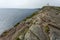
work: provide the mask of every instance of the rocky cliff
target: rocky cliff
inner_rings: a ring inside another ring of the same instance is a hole
[[[11,29],[5,32],[0,36],[0,40],[60,40],[60,7],[46,6],[44,7],[40,10],[39,10],[32,15],[28,17],[19,23],[18,24],[20,25],[14,25],[16,26]]]

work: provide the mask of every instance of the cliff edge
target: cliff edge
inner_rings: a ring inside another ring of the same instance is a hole
[[[25,19],[19,23],[16,24],[18,25],[16,25],[11,29],[5,32],[0,36],[0,40],[60,40],[60,7],[49,6],[45,6],[39,10],[38,11],[33,13],[34,14],[30,16]]]

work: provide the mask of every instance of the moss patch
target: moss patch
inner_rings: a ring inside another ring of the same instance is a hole
[[[49,33],[50,30],[47,24],[45,27],[45,32],[48,33]]]
[[[18,37],[16,40],[20,40]]]

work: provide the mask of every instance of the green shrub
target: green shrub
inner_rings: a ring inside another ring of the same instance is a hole
[[[24,19],[22,20],[25,21],[30,18],[31,18],[39,13],[37,11],[35,12],[31,15],[27,17]]]
[[[18,37],[16,40],[20,40]]]
[[[17,25],[16,23],[14,27],[18,26],[20,24],[18,21]]]
[[[45,32],[48,33],[49,33],[49,29],[50,30],[48,26],[49,25],[45,26]]]

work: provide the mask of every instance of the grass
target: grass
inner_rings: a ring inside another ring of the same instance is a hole
[[[18,37],[16,40],[20,40]]]
[[[49,33],[50,30],[47,24],[45,27],[45,32],[48,33]]]
[[[38,14],[37,10],[36,12],[35,12],[31,15],[27,17],[24,19],[22,20],[25,21],[28,19],[29,19]]]
[[[18,26],[20,23],[19,21],[18,23],[14,25],[14,27]]]

